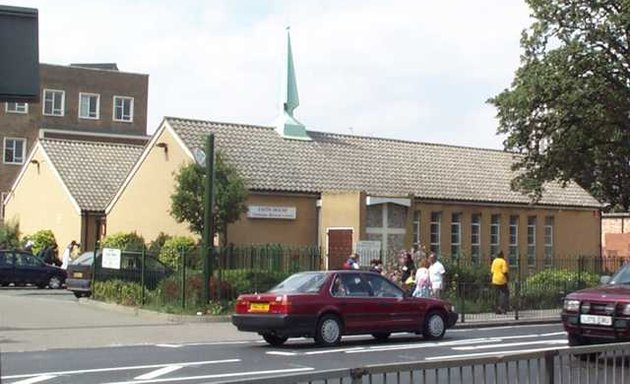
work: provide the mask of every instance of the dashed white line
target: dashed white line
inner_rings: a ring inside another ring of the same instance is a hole
[[[142,375],[140,375],[134,378],[134,380],[148,380],[153,379],[181,369],[184,367],[180,365],[170,365],[172,366],[167,366],[147,373]]]
[[[275,351],[266,351],[268,352],[264,352],[269,355],[288,356],[295,356],[298,354],[295,352]]]
[[[533,349],[524,349],[503,351],[485,352],[464,354],[448,355],[434,356],[425,358],[426,361],[440,360],[445,359],[457,359],[471,357],[496,356],[494,355],[505,355],[519,353],[540,352],[554,350],[567,349],[569,346],[556,346],[554,347],[543,348]]]
[[[55,375],[40,375],[42,376],[37,376],[22,380],[12,383],[13,384],[32,384],[39,383],[45,381],[50,380],[56,377]]]
[[[566,344],[569,342],[565,339],[559,339],[557,340],[534,341],[528,342],[506,343],[471,346],[453,347],[452,350],[459,350],[463,351],[484,349],[497,348],[504,348],[520,346],[535,345],[541,345],[539,344],[547,345],[551,345]]]
[[[156,347],[169,348],[180,348],[184,345],[170,344],[155,344]]]
[[[184,377],[169,378],[137,381],[139,380],[107,383],[108,384],[143,384],[169,382],[178,382],[192,380],[201,380],[208,379],[225,378],[245,376],[268,375],[277,374],[296,373],[316,370],[315,368],[309,367],[305,367],[301,368],[286,369],[272,370],[268,370],[244,372],[239,372],[207,375]]]

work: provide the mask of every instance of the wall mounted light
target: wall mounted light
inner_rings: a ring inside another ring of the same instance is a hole
[[[32,164],[36,164],[37,168],[37,172],[39,173],[40,169],[40,162],[37,160],[34,159],[29,162]]]
[[[168,153],[168,144],[163,142],[160,142],[156,144],[156,147],[161,148],[163,149],[165,154]]]

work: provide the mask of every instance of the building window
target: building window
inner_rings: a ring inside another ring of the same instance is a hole
[[[515,216],[510,216],[509,231],[509,261],[510,265],[515,265],[518,259],[518,226],[519,216],[513,215]]]
[[[8,113],[14,113],[27,114],[28,112],[28,103],[22,102],[23,103],[17,102],[8,102],[6,103],[5,104],[5,111]]]
[[[537,218],[534,216],[529,216],[527,226],[527,258],[529,266],[534,266],[536,261],[536,230]]]
[[[439,256],[441,252],[441,246],[440,248],[441,240],[441,224],[442,214],[439,212],[431,212],[430,233],[430,251],[435,254]]]
[[[61,90],[44,89],[43,114],[47,116],[64,116],[65,96],[65,92]]]
[[[473,214],[471,217],[471,261],[474,263],[479,263],[481,250],[481,214]]]
[[[79,117],[86,119],[98,119],[99,117],[100,108],[99,104],[100,100],[100,95],[96,94],[84,93],[80,93]]]
[[[500,249],[500,220],[500,214],[494,214],[491,216],[490,237],[490,251],[491,257],[495,257],[499,253]]]
[[[545,249],[544,253],[545,261],[545,265],[548,266],[552,265],[554,253],[554,217],[550,216],[545,218],[544,239]]]
[[[4,137],[4,151],[3,162],[6,164],[24,164],[24,157],[26,146],[26,139],[22,138],[14,138]]]
[[[451,219],[451,256],[461,256],[461,221],[462,213],[453,213]]]
[[[413,222],[413,241],[414,245],[418,247],[419,250],[421,246],[421,212],[419,211],[414,211]]]
[[[113,116],[114,121],[129,122],[133,122],[133,116],[134,98],[130,97],[114,96],[113,109],[114,107]]]

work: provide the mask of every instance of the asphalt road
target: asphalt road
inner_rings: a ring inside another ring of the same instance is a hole
[[[424,340],[420,337],[406,334],[395,335],[387,342],[377,342],[369,336],[344,337],[340,346],[333,348],[317,348],[310,339],[293,339],[281,347],[270,347],[260,339],[201,343],[162,344],[122,347],[48,350],[38,352],[2,353],[2,383],[24,384],[43,383],[47,384],[66,383],[159,383],[163,382],[204,383],[243,378],[253,379],[268,375],[315,371],[328,369],[357,367],[367,364],[443,359],[456,359],[466,356],[491,356],[498,353],[531,351],[566,346],[566,337],[560,325],[536,325],[528,326],[449,330],[443,340],[434,342]]]

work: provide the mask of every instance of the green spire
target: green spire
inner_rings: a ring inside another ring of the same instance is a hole
[[[293,113],[295,109],[299,106],[299,100],[291,44],[289,28],[287,26],[287,51],[285,72],[282,77],[281,100],[281,114],[278,119],[276,124],[276,128],[279,134],[286,138],[301,140],[311,140],[307,134],[305,126],[294,118]]]

